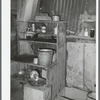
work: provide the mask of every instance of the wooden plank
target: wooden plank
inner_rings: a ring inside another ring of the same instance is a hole
[[[19,52],[17,53],[21,54],[25,54],[23,53],[27,54],[31,54],[30,55],[34,54],[37,55],[38,53],[38,49],[41,48],[47,48],[56,50],[56,45],[58,44],[54,43],[51,43],[47,42],[49,43],[45,42],[41,42],[35,41],[37,42],[33,41],[25,40],[20,40],[19,43],[19,51],[18,49]]]
[[[54,24],[59,23],[66,23],[66,21],[56,21],[48,20],[44,21],[46,20],[36,21],[31,20],[28,22],[35,23],[56,23]]]
[[[68,41],[67,46],[68,55],[66,56],[68,56],[67,60],[68,58],[67,63],[67,73],[66,77],[67,85],[70,87],[74,87],[72,86],[76,87],[84,89],[83,88],[83,43],[79,43],[69,42]]]
[[[95,40],[95,38],[93,38],[82,36],[77,36],[74,35],[70,36],[66,36],[66,38],[73,38],[82,39]]]
[[[48,70],[47,75],[47,84],[50,84],[52,87],[52,99],[50,100],[54,100],[57,95],[57,87],[58,89],[57,84],[57,64],[53,66],[52,69]]]
[[[48,42],[37,41],[24,39],[23,38],[18,41],[28,41],[26,42],[34,43],[34,42],[38,44],[45,44],[54,45],[58,45],[56,43]]]
[[[66,34],[66,23],[61,23],[63,24],[58,24],[58,32],[57,39],[58,37],[57,46],[57,63],[58,61],[57,68],[57,93],[59,93],[61,89],[65,87],[65,76],[66,72],[65,74],[65,69],[66,59],[65,61],[66,57],[66,36],[65,38]]]
[[[95,91],[96,87],[95,88],[96,80],[96,44],[94,43],[85,43],[84,47],[85,45],[85,53],[84,57],[85,59],[84,66],[85,64],[84,69],[84,80],[85,88],[86,90]]]

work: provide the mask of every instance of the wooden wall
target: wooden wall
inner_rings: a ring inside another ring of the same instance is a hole
[[[95,74],[96,76],[96,44],[94,43],[84,43],[86,42],[81,43],[75,42],[77,43],[73,42],[68,42],[67,45],[68,57],[67,64],[66,68],[67,66],[67,74],[66,76],[67,86],[71,87],[75,87],[83,89],[87,91],[95,91],[96,78]]]
[[[40,7],[42,8],[42,12],[46,12],[49,13],[50,17],[52,15],[52,11],[56,12],[55,13],[55,14],[60,15],[62,21],[63,20],[67,20],[68,28],[69,30],[74,31],[76,32],[77,30],[78,22],[80,14],[84,14],[83,13],[86,6],[86,9],[88,13],[88,14],[93,15],[97,14],[96,13],[96,0],[41,0],[41,4]]]
[[[66,76],[67,86],[72,87],[74,86],[75,87],[83,88],[83,43],[68,42],[67,45],[68,57],[67,64],[66,68],[67,66],[67,75]]]

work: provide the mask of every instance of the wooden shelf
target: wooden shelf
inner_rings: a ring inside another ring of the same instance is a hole
[[[32,23],[66,23],[66,21],[62,21],[64,20],[61,21],[57,21],[49,20],[40,20],[34,21],[36,20],[32,21],[34,20],[31,21],[31,20],[27,22]],[[20,22],[26,22],[24,21],[17,21]]]
[[[57,43],[50,42],[38,41],[25,39],[19,39],[19,41],[24,41],[37,43],[46,44],[57,45]]]
[[[96,39],[94,38],[82,36],[66,36],[66,41],[69,42],[78,42],[83,43],[81,42],[90,43],[95,43],[96,41]]]
[[[30,65],[35,67],[45,69],[43,70],[48,70],[52,68],[53,66],[57,64],[57,62],[53,62],[51,65],[45,66],[32,63],[27,63],[27,65]]]
[[[66,38],[71,39],[69,38],[77,39],[90,40],[95,41],[95,38],[88,37],[82,36],[66,36]]]
[[[59,21],[47,20],[41,20],[37,21],[30,21],[28,22],[35,23],[66,23],[66,21]]]
[[[22,75],[15,73],[17,74],[11,75],[11,79],[16,80],[23,84],[29,84],[29,81],[33,80],[29,77],[27,77],[27,74],[22,74]],[[44,82],[44,84],[46,84],[46,80],[43,78],[39,77],[39,81]],[[26,76],[26,77],[25,78],[25,76]],[[34,85],[34,87],[35,87],[35,86]]]
[[[32,62],[24,62],[26,61],[22,62],[24,61],[20,61],[12,60],[20,63],[23,63],[30,66],[34,66],[33,67],[42,69],[47,70],[51,69],[53,66],[57,64],[57,62],[52,62],[52,64],[47,66],[39,65],[40,64],[35,64]]]

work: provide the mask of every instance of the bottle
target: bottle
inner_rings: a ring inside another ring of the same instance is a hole
[[[32,24],[32,31],[35,32],[35,24]]]
[[[93,29],[91,29],[90,32],[90,37],[93,38],[95,34],[95,30]]]
[[[88,32],[87,27],[84,32],[84,36],[88,36]]]

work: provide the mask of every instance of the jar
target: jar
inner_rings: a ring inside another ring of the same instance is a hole
[[[52,17],[53,21],[59,21],[59,16],[55,16],[57,15],[53,16]]]
[[[90,36],[91,38],[94,37],[95,33],[95,31],[96,30],[92,29],[90,31]]]
[[[33,61],[34,64],[38,64],[38,58],[34,58]]]

